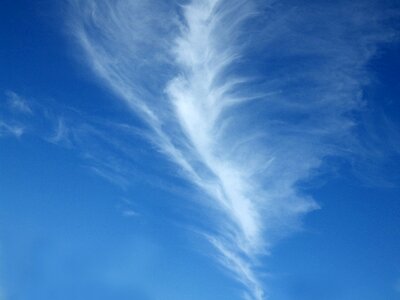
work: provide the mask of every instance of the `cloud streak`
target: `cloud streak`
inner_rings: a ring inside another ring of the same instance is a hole
[[[310,178],[329,156],[348,154],[354,142],[356,127],[354,113],[363,107],[362,88],[369,78],[365,66],[376,50],[377,44],[390,38],[380,27],[380,16],[375,14],[373,8],[355,4],[346,11],[340,3],[333,7],[321,7],[318,3],[296,6],[287,1],[266,3],[241,0],[195,0],[179,4],[173,1],[98,1],[70,0],[69,26],[92,69],[101,80],[140,117],[147,129],[146,138],[179,167],[181,175],[207,196],[203,208],[204,213],[210,216],[216,225],[204,234],[217,251],[219,260],[246,288],[245,299],[264,300],[264,288],[255,270],[258,255],[267,253],[276,239],[297,227],[299,217],[319,207],[312,199],[301,192],[300,183]]]
[[[19,137],[24,133],[24,127],[18,124],[10,124],[0,120],[0,136],[12,135],[18,138]]]
[[[27,101],[22,97],[16,93],[12,91],[6,91],[5,94],[7,98],[9,107],[15,112],[17,112],[25,114],[32,114],[32,110],[29,105]]]
[[[26,131],[26,128],[19,119],[21,118],[16,118],[16,115],[31,115],[32,111],[27,101],[23,97],[12,91],[6,91],[4,97],[5,95],[5,100],[0,105],[0,137],[5,136],[13,136],[17,138],[21,137]],[[12,117],[9,116],[12,115]]]

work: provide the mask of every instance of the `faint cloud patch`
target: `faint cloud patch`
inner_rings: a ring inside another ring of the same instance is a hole
[[[56,124],[54,127],[54,131],[53,133],[48,139],[49,142],[54,144],[61,145],[66,147],[70,147],[72,146],[72,142],[70,138],[70,130],[66,123],[65,119],[61,117],[60,117],[56,119]]]
[[[25,120],[21,120],[21,118],[14,115],[19,114],[30,115],[32,114],[32,110],[27,100],[23,97],[16,93],[12,91],[7,91],[3,93],[5,97],[0,103],[0,137],[11,136],[18,138],[22,136],[26,131]]]
[[[398,278],[394,286],[395,291],[400,294],[400,278]]]
[[[148,152],[136,146],[144,139],[142,130],[140,128],[113,120],[101,118],[97,116],[88,115],[83,112],[65,105],[58,101],[48,97],[42,97],[37,100],[7,89],[0,98],[0,138],[7,137],[22,138],[22,136],[33,136],[56,146],[73,150],[83,161],[84,166],[91,172],[125,191],[129,189],[136,180],[165,189],[171,189],[163,183],[151,170],[153,175],[142,174],[139,170],[146,160],[143,156],[149,156]],[[133,216],[134,208],[123,214]],[[141,173],[139,177],[137,172]]]
[[[140,215],[135,211],[131,210],[130,210],[126,210],[122,212],[123,216],[128,217],[136,217]]]
[[[18,94],[12,91],[6,91],[5,94],[9,108],[14,112],[18,113],[31,114],[33,113],[31,108],[28,102],[25,98]]]
[[[121,198],[116,208],[123,216],[128,218],[139,217],[140,215],[140,213],[136,210],[134,206],[134,202],[124,197],[122,198]]]
[[[10,135],[18,138],[23,134],[25,130],[23,126],[18,124],[11,124],[0,120],[0,137],[6,136],[10,136]]]
[[[122,189],[126,191],[129,185],[129,181],[124,176],[120,174],[120,170],[114,170],[118,167],[114,166],[104,166],[99,165],[98,167],[95,163],[91,166],[89,166],[89,168],[93,173],[102,178],[116,185]]]

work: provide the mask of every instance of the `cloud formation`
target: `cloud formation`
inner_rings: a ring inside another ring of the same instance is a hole
[[[3,136],[8,135],[12,135],[16,137],[20,137],[24,132],[24,128],[21,126],[17,124],[9,124],[5,122],[1,121],[0,122],[0,137]]]
[[[6,91],[5,94],[6,95],[8,104],[11,110],[15,112],[27,114],[32,114],[32,111],[28,103],[23,97],[16,93],[12,91]]]
[[[25,126],[18,116],[17,118],[16,115],[29,115],[33,113],[27,101],[22,97],[16,93],[12,91],[6,91],[2,97],[5,101],[0,102],[0,137],[5,136],[13,136],[18,138],[24,134],[26,130]]]
[[[174,1],[96,1],[70,0],[69,28],[83,52],[85,60],[100,79],[140,118],[147,129],[145,134],[149,141],[178,166],[182,175],[206,196],[203,210],[216,224],[204,234],[218,252],[217,258],[246,288],[245,299],[264,300],[264,289],[255,270],[258,255],[267,253],[276,239],[297,227],[299,217],[319,206],[301,191],[300,184],[314,175],[328,156],[351,154],[355,142],[357,125],[355,115],[363,106],[362,88],[370,79],[365,65],[375,53],[378,44],[392,38],[391,34],[383,29],[381,22],[383,17],[376,12],[373,4],[322,4],[317,2],[294,4],[288,0],[272,2],[236,0],[193,0],[180,4]]]

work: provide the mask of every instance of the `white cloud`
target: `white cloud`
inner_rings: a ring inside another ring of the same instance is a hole
[[[353,4],[356,9],[344,10],[341,4],[318,7],[313,4],[300,6],[285,2],[264,3],[257,1],[233,0],[194,0],[178,7],[174,1],[116,2],[71,0],[70,27],[94,71],[148,126],[147,138],[152,143],[182,170],[185,177],[208,196],[204,208],[205,214],[218,215],[213,221],[218,225],[206,235],[218,251],[220,260],[247,289],[247,298],[259,300],[264,298],[264,289],[254,270],[254,262],[258,255],[266,253],[277,238],[296,227],[299,217],[319,206],[300,191],[299,183],[310,178],[328,156],[347,154],[354,140],[355,121],[352,114],[362,108],[362,86],[368,82],[367,62],[374,54],[378,43],[391,37],[382,32],[379,23],[380,16],[370,6]]]

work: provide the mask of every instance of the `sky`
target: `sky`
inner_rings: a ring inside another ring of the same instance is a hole
[[[398,1],[246,0],[61,0],[3,0],[0,12],[0,300],[64,299],[205,300],[353,300],[400,299],[400,86],[398,82],[400,66],[399,22],[400,8]]]

